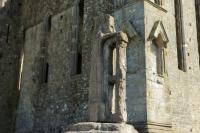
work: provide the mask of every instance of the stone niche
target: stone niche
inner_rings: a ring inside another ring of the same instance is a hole
[[[116,132],[125,133],[123,132],[130,133],[137,133],[133,126],[126,124],[127,120],[126,101],[126,72],[127,68],[126,57],[126,50],[128,42],[128,38],[127,34],[121,31],[117,32],[115,31],[114,18],[109,15],[102,14],[100,17],[95,17],[95,23],[94,32],[99,34],[94,34],[93,41],[91,65],[90,77],[89,100],[88,106],[89,106],[88,112],[89,116],[89,123],[81,123],[69,126],[65,133],[76,132],[94,132],[92,133],[101,132]],[[103,18],[105,23],[100,23]]]

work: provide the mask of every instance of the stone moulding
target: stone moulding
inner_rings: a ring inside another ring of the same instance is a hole
[[[138,37],[140,37],[135,28],[131,23],[130,21],[125,21],[122,25],[122,29],[126,34],[127,32],[127,34],[130,39]]]
[[[171,133],[172,131],[172,124],[165,123],[161,123],[147,122],[143,122],[139,123],[135,123],[134,126],[139,132],[144,133],[153,133],[151,132],[156,133]]]
[[[169,41],[167,34],[163,25],[162,21],[156,21],[152,29],[148,38],[148,41],[151,41],[159,37],[159,34],[161,38],[163,43],[164,43],[165,47],[167,47],[167,44]]]
[[[65,132],[66,133],[138,133],[134,128],[132,125],[125,124],[123,123],[124,124],[110,123],[102,123],[86,122],[82,122],[84,123],[79,123],[68,127]]]

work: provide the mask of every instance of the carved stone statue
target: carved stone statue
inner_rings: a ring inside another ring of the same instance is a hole
[[[90,80],[89,99],[89,120],[95,122],[106,122],[119,123],[127,121],[126,102],[126,68],[127,70],[126,63],[126,49],[128,41],[128,38],[126,34],[122,32],[115,32],[114,25],[114,19],[108,15],[104,18],[105,22],[102,27],[100,23],[99,30],[97,39],[97,43],[93,45],[92,52]],[[111,31],[103,31],[108,28]]]

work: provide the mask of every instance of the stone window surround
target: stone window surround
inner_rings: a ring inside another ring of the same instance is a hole
[[[156,58],[157,62],[157,72],[158,76],[163,77],[167,74],[166,69],[166,62],[165,58],[166,52],[167,44],[169,41],[168,37],[163,24],[161,20],[155,22],[153,27],[151,31],[149,36],[148,41],[150,41],[153,43],[151,44],[156,44],[157,48],[156,54],[157,60]]]
[[[166,73],[166,65],[165,61],[166,63],[165,56],[165,51],[166,51],[163,43],[161,43],[157,40],[159,40],[159,38],[157,38],[152,41],[154,46],[155,44],[156,46],[156,56],[157,60],[156,58],[157,64],[156,62],[157,66],[157,75],[161,77],[164,77]]]

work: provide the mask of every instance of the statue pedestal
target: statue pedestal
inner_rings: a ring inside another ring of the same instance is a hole
[[[66,133],[138,133],[132,125],[116,123],[102,123],[86,122],[82,122],[84,123],[80,123],[69,126],[65,132]]]

